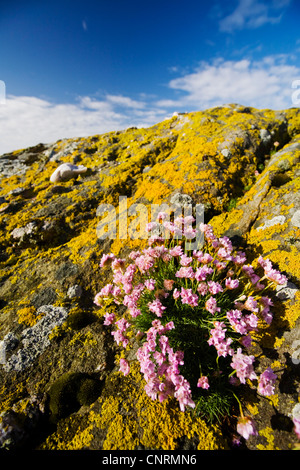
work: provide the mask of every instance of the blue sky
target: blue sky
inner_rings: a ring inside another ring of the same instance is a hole
[[[150,1],[124,0],[2,0],[0,4],[0,79],[2,83],[2,100],[0,86],[0,154],[42,142],[53,142],[61,138],[91,135],[133,126],[146,127],[161,121],[176,112],[201,110],[214,106],[233,102],[259,108],[285,109],[299,104],[294,99],[292,84],[300,81],[300,0],[213,0],[209,1],[191,0],[154,0]],[[5,101],[3,97],[3,82],[5,86]]]

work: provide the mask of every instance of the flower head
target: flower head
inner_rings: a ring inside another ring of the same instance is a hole
[[[159,299],[155,299],[153,302],[149,303],[148,304],[149,310],[154,313],[159,317],[161,317],[163,312],[166,308],[166,307],[162,305],[161,301]]]
[[[199,387],[205,389],[209,389],[210,385],[209,384],[208,378],[207,376],[203,376],[199,378],[197,383],[197,387]]]
[[[217,306],[217,302],[215,298],[212,296],[206,301],[205,306],[206,310],[210,312],[211,314],[215,314],[216,312],[220,312],[221,308]]]
[[[236,370],[236,374],[238,378],[239,378],[241,383],[245,384],[247,377],[251,380],[253,380],[257,378],[257,377],[253,369],[254,356],[252,356],[244,355],[241,348],[238,348],[236,354],[234,354],[232,358],[231,367]]]
[[[124,375],[124,376],[128,375],[130,371],[130,367],[128,361],[122,358],[120,360],[120,369],[119,369]]]
[[[250,436],[251,435],[257,435],[257,431],[255,427],[254,421],[249,417],[240,417],[238,421],[237,428],[238,433],[247,440]]]

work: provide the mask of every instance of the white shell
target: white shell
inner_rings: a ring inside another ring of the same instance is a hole
[[[64,181],[66,181],[72,178],[81,173],[87,172],[87,168],[82,165],[77,166],[69,163],[64,163],[59,166],[53,173],[50,178],[50,181],[53,183]]]

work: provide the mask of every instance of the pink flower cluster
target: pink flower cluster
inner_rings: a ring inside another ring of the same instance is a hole
[[[179,403],[181,411],[185,411],[185,406],[194,407],[195,405],[191,398],[190,384],[187,381],[180,373],[179,366],[183,364],[183,352],[179,351],[174,352],[169,343],[169,338],[164,334],[175,327],[172,321],[163,326],[159,320],[154,320],[151,327],[147,333],[147,341],[137,350],[137,358],[140,363],[141,370],[147,383],[145,387],[146,393],[153,399],[165,400],[170,395],[176,397]]]
[[[175,237],[182,233],[182,225],[192,222],[192,218],[180,218],[171,223],[163,213],[159,217],[163,224],[151,224],[147,229],[155,231],[158,227],[170,231],[174,238],[173,243],[163,244],[160,229],[160,236],[153,235],[149,241],[149,246],[141,251],[132,251],[129,256],[129,264],[124,260],[110,253],[102,256],[100,267],[110,266],[113,272],[112,281],[103,287],[95,297],[95,304],[108,309],[104,317],[104,324],[114,327],[112,333],[117,344],[126,348],[129,343],[128,331],[135,328],[136,321],[146,312],[151,321],[151,327],[144,331],[146,338],[136,354],[146,381],[145,389],[148,395],[161,401],[170,395],[176,397],[183,412],[187,406],[194,407],[196,403],[192,400],[190,385],[179,371],[184,364],[184,351],[173,351],[169,341],[170,332],[174,329],[179,316],[187,312],[192,322],[198,321],[200,326],[206,330],[205,334],[208,345],[214,347],[218,358],[225,357],[233,370],[229,374],[236,384],[245,384],[247,379],[258,381],[258,390],[263,396],[274,393],[276,376],[270,368],[263,372],[258,379],[253,367],[254,357],[244,352],[251,346],[251,333],[257,330],[259,319],[263,319],[269,325],[272,320],[272,300],[265,294],[268,287],[274,284],[285,284],[288,278],[274,269],[270,260],[259,257],[257,271],[252,265],[246,264],[246,254],[240,251],[234,252],[231,241],[228,237],[216,238],[210,225],[200,224],[199,230],[203,233],[205,243],[201,250],[185,253],[182,242],[174,246]],[[117,319],[117,315],[108,311],[111,303],[126,307],[127,311],[121,319]],[[197,383],[198,387],[208,391],[212,385],[209,377],[201,376]],[[239,425],[245,435],[251,434],[252,424],[247,420]],[[120,369],[126,376],[131,368],[123,358],[120,362]],[[192,236],[196,233],[190,228],[185,227],[185,233]]]
[[[269,366],[260,376],[259,381],[258,388],[258,392],[264,396],[269,396],[274,394],[275,384],[277,377],[277,376]]]

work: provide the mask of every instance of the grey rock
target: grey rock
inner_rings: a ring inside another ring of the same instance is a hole
[[[226,158],[229,158],[231,155],[231,153],[229,149],[225,148],[226,149],[221,150],[222,155]]]
[[[26,403],[21,403],[20,408],[25,409],[21,414],[18,410],[18,404],[23,401],[21,400],[17,403],[10,410],[3,412],[0,416],[0,448],[7,450],[15,450],[26,443],[31,438],[32,434],[37,428],[40,422],[42,414],[38,404],[31,400]]]
[[[190,196],[186,194],[176,193],[171,197],[170,201],[172,205],[177,206],[186,207],[191,205],[193,201],[192,200],[191,196]]]
[[[69,288],[67,292],[67,296],[71,299],[74,298],[81,297],[82,293],[82,289],[80,285],[74,285]]]
[[[300,210],[297,210],[294,214],[291,220],[291,224],[294,226],[300,227]]]
[[[297,291],[298,291],[298,289],[296,285],[289,281],[288,282],[286,286],[278,285],[276,288],[276,297],[280,299],[281,300],[294,299]]]
[[[260,137],[263,144],[267,145],[271,142],[272,136],[270,132],[266,129],[261,129],[260,132]]]
[[[22,227],[18,227],[13,230],[10,234],[12,238],[20,242],[24,241],[24,239],[30,237],[37,232],[38,228],[36,222],[29,222],[26,226]]]

